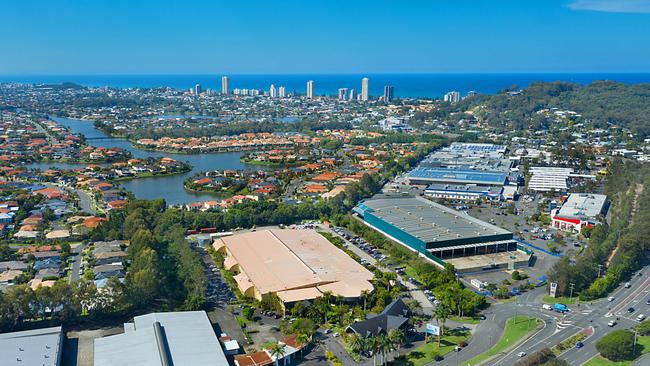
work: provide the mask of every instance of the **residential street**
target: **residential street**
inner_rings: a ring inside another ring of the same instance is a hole
[[[82,257],[81,253],[82,253],[84,249],[87,245],[85,243],[81,243],[76,247],[72,250],[73,256],[73,261],[72,265],[71,276],[70,275],[71,282],[75,282],[76,281],[80,278],[80,274],[79,273]]]

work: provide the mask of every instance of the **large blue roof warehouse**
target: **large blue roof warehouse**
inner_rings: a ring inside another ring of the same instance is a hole
[[[496,185],[505,185],[508,177],[508,172],[490,171],[482,171],[467,169],[453,169],[445,168],[419,167],[412,170],[409,174],[408,179],[410,184],[429,184],[435,182],[461,184]]]

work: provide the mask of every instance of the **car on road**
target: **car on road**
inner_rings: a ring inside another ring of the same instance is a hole
[[[614,320],[612,320],[607,323],[608,327],[613,327],[618,323]]]
[[[613,296],[609,296],[607,300],[610,302],[612,302],[615,298]]]
[[[522,358],[526,356],[526,352],[522,352],[524,351],[518,353],[518,357]]]
[[[480,315],[479,318],[481,320],[486,320],[486,316],[484,315]]]
[[[547,304],[543,304],[542,308],[545,310],[552,310],[552,309],[551,305]]]
[[[579,349],[583,347],[584,347],[584,344],[582,342],[578,342],[575,344],[575,348]]]
[[[645,318],[645,315],[641,314],[639,314],[636,319],[636,320],[640,322],[641,321],[645,320],[646,316]]]
[[[626,282],[624,286],[626,288],[630,288],[631,286],[630,282]]]
[[[646,302],[646,305],[650,305],[650,300],[649,298]]]

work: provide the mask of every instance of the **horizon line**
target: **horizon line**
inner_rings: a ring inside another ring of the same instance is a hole
[[[530,71],[522,72],[518,71],[516,72],[383,72],[361,73],[353,72],[331,73],[149,73],[81,73],[77,74],[71,73],[42,73],[10,74],[0,74],[0,77],[13,77],[60,76],[58,77],[67,76],[207,76],[211,75],[220,76],[228,76],[232,75],[245,76],[279,75],[288,76],[327,76],[350,75],[352,76],[371,75],[532,75],[596,75],[613,74],[622,75],[645,74],[650,74],[650,71],[578,71],[574,72],[568,71]]]

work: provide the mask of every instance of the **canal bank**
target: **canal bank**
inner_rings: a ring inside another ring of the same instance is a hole
[[[201,154],[179,154],[145,150],[134,147],[127,139],[114,138],[95,128],[93,121],[54,117],[50,118],[56,122],[69,128],[72,132],[84,135],[89,145],[108,148],[121,148],[129,151],[134,158],[161,157],[168,157],[178,161],[188,162],[193,167],[190,171],[180,174],[168,176],[149,177],[120,182],[119,185],[130,191],[139,199],[151,199],[164,198],[168,204],[173,205],[219,198],[217,194],[193,192],[184,189],[183,184],[187,178],[200,172],[225,169],[258,170],[263,168],[241,163],[240,158],[244,152],[236,152]],[[87,164],[49,162],[47,163],[35,163],[27,165],[28,168],[44,170],[53,167],[61,169],[72,169],[86,166]]]

